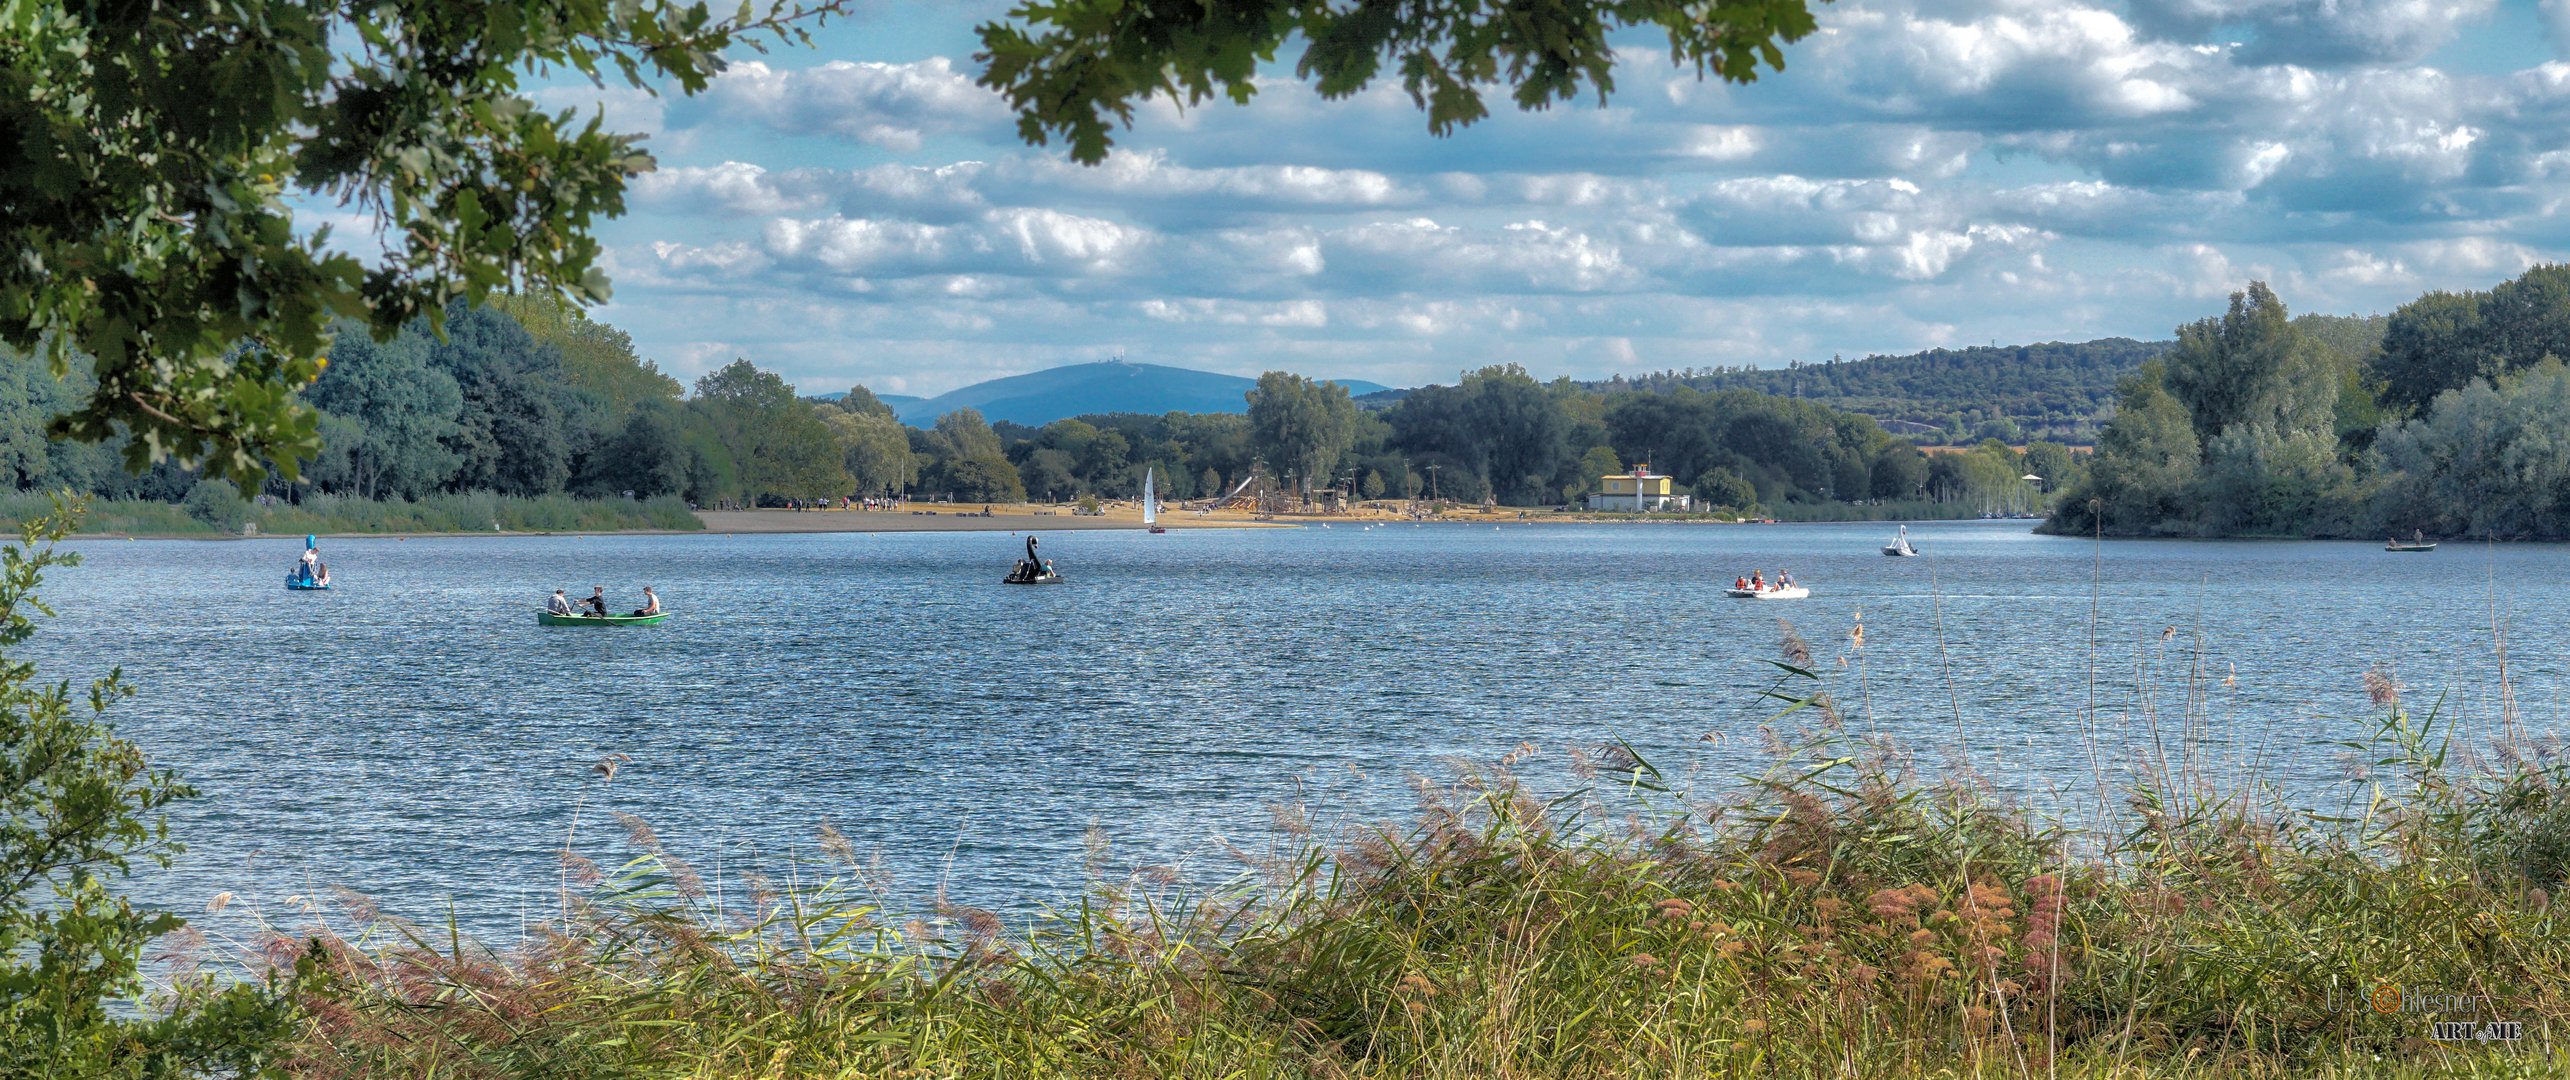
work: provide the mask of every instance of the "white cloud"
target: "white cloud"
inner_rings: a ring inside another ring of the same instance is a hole
[[[1288,79],[1266,82],[1256,107],[1144,108],[1105,165],[1090,168],[1018,143],[1002,107],[951,60],[741,64],[703,104],[670,107],[663,171],[639,179],[610,260],[639,339],[716,343],[837,385],[860,376],[920,391],[1113,351],[1232,371],[1278,366],[1409,383],[1498,359],[1585,377],[1641,367],[1760,362],[1976,342],[2167,334],[2255,276],[2269,276],[2298,310],[2384,310],[2429,287],[2481,286],[2570,249],[2570,61],[2514,72],[2432,67],[2415,58],[2479,25],[2489,0],[2434,9],[2404,0],[2168,0],[2119,8],[2081,0],[1840,0],[1784,73],[1744,88],[1699,81],[1645,49],[1619,65],[1616,106],[1501,115],[1441,141],[1397,89],[1327,103]],[[2328,10],[2368,23],[2283,55],[2280,35]]]
[[[758,60],[736,64],[713,81],[704,98],[725,119],[751,120],[786,135],[826,135],[902,151],[919,149],[928,132],[996,125],[1006,121],[1007,108],[997,95],[976,85],[944,56],[911,63],[830,61],[810,68],[778,69]]]

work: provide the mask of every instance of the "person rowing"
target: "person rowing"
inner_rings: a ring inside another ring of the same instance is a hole
[[[587,608],[589,614],[599,617],[605,617],[607,613],[607,603],[603,593],[603,586],[593,586],[593,595],[578,602],[579,606]]]

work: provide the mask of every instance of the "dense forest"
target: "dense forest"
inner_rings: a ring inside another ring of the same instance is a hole
[[[1933,350],[1907,355],[1793,364],[1780,368],[1726,366],[1672,370],[1587,384],[1602,393],[1687,387],[1699,390],[1746,390],[1818,403],[1871,416],[1901,433],[1947,443],[1994,439],[2011,443],[2040,438],[2083,444],[2094,440],[2096,420],[2112,401],[2117,382],[2171,347],[2171,343],[2110,338],[2084,342]]]
[[[397,502],[470,494],[513,497],[678,498],[706,507],[893,495],[983,503],[1133,496],[1149,468],[1172,499],[1226,492],[1256,471],[1276,488],[1345,490],[1360,498],[1421,498],[1531,506],[1577,503],[1606,475],[1643,463],[1674,477],[1708,509],[1831,516],[1858,512],[1972,513],[2017,507],[2029,495],[2021,471],[2068,478],[2079,462],[2055,444],[1929,455],[1858,413],[1741,388],[1541,383],[1514,366],[1484,368],[1449,386],[1420,387],[1387,410],[1358,409],[1343,387],[1270,372],[1247,394],[1247,414],[1102,415],[1027,428],[957,409],[925,429],[906,426],[863,386],[820,401],[742,359],[684,386],[638,355],[625,333],[560,306],[509,299],[488,307],[448,311],[441,334],[416,324],[384,342],[348,327],[303,399],[317,411],[323,451],[292,480],[272,474],[262,501],[289,504],[319,497]],[[216,509],[233,505],[218,483],[166,464],[129,473],[120,463],[134,447],[48,439],[49,418],[86,392],[82,372],[58,381],[40,363],[7,360],[8,412],[0,415],[0,467],[16,490],[63,490]]]
[[[1706,508],[1792,513],[1794,507],[1900,504],[1971,514],[2024,505],[2033,489],[2020,476],[2035,462],[2046,477],[2073,478],[2082,465],[2066,447],[2041,442],[2020,452],[1994,443],[1968,453],[1927,455],[1862,415],[1745,390],[1701,392],[1689,387],[1599,392],[1562,380],[1542,384],[1511,364],[1469,373],[1455,385],[1419,388],[1385,411],[1356,409],[1344,389],[1272,372],[1251,392],[1249,414],[1089,415],[1034,428],[1004,423],[995,429],[1001,455],[1018,466],[1020,488],[1038,499],[1086,493],[1128,497],[1138,489],[1145,467],[1156,467],[1166,494],[1183,499],[1226,490],[1259,465],[1277,483],[1352,491],[1358,498],[1426,498],[1523,506],[1577,503],[1604,477],[1643,463],[1674,478]],[[942,490],[931,468],[922,467],[930,490]]]
[[[2122,382],[2113,418],[2102,429],[2090,480],[2063,498],[2049,529],[2122,535],[2435,536],[2511,539],[2570,539],[2570,367],[2570,266],[2538,266],[2487,291],[2430,293],[2375,321],[2287,319],[2284,303],[2262,282],[2234,295],[2226,312],[2180,328],[2175,347]]]

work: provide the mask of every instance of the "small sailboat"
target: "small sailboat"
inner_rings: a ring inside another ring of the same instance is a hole
[[[1155,483],[1155,469],[1147,467],[1145,480],[1142,490],[1142,519],[1150,534],[1165,534],[1167,530],[1157,524],[1158,508]]]
[[[1883,555],[1893,557],[1916,557],[1921,553],[1913,547],[1908,539],[1906,525],[1899,527],[1895,540],[1881,549]]]

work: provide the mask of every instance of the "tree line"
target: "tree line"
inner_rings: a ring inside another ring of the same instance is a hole
[[[1150,470],[1167,498],[1224,494],[1256,472],[1274,489],[1531,506],[1579,503],[1604,477],[1647,463],[1713,509],[1774,511],[1799,505],[1932,502],[1970,513],[2015,494],[2020,456],[1927,455],[1861,413],[1750,390],[1536,380],[1512,364],[1468,373],[1453,385],[1416,388],[1387,410],[1359,408],[1344,388],[1278,371],[1262,376],[1239,414],[1091,415],[1032,428],[957,410],[924,429],[909,427],[862,385],[828,401],[804,396],[777,374],[740,359],[686,385],[637,354],[627,334],[559,302],[507,296],[480,307],[453,306],[435,330],[421,319],[386,341],[349,326],[302,397],[317,417],[319,450],[291,483],[272,469],[264,493],[287,502],[317,493],[389,501],[477,491],[510,496],[681,497],[704,507],[899,495],[981,502],[1133,497]],[[47,420],[92,391],[79,372],[59,381],[40,363],[17,357],[4,365],[13,390],[0,417],[0,472],[19,490],[67,488],[111,497],[183,502],[203,479],[120,436],[92,444],[47,438]]]
[[[2544,265],[2486,291],[2431,292],[2381,318],[2332,320],[2288,319],[2284,304],[2263,281],[2233,295],[2226,312],[2181,327],[2175,348],[2123,381],[2112,418],[2102,429],[2089,482],[2065,495],[2049,528],[2059,532],[2125,535],[2435,536],[2510,539],[2570,539],[2570,345],[2570,266]]]

